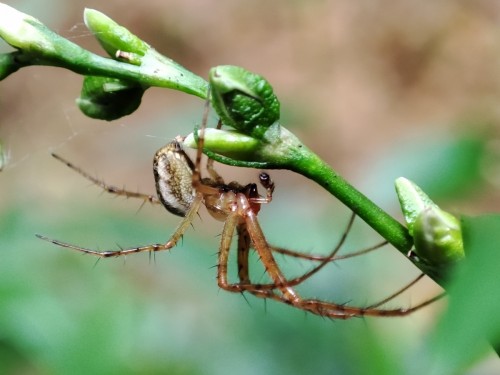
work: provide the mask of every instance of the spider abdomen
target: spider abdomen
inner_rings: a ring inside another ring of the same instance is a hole
[[[176,215],[184,217],[191,206],[194,198],[194,190],[192,184],[192,177],[194,166],[192,162],[182,149],[178,141],[175,140],[158,150],[154,157],[153,166],[157,193],[160,200],[164,207],[170,212]]]

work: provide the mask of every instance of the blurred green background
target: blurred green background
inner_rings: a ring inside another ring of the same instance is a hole
[[[135,373],[182,374],[349,374],[410,372],[447,302],[443,301],[403,319],[366,319],[332,322],[278,304],[218,291],[214,269],[221,225],[203,212],[179,246],[150,260],[146,254],[100,261],[36,240],[35,232],[90,248],[111,249],[166,241],[179,220],[161,208],[108,196],[50,156],[53,151],[109,183],[147,193],[155,192],[151,162],[155,151],[176,135],[188,133],[201,119],[202,101],[178,92],[156,89],[149,90],[139,111],[111,124],[84,118],[73,103],[80,89],[81,77],[56,68],[32,67],[19,72],[0,83],[0,136],[10,155],[9,165],[0,173],[0,374],[131,374]],[[81,21],[84,7],[96,7],[161,51],[203,77],[211,66],[237,64],[268,77],[282,102],[283,123],[356,186],[386,210],[400,218],[392,181],[401,175],[414,180],[446,210],[470,215],[499,210],[499,120],[500,6],[488,1],[423,3],[415,1],[193,1],[108,2],[47,0],[43,1],[11,1],[6,3],[34,16],[64,36],[94,51],[101,52]],[[276,245],[313,252],[326,252],[334,245],[347,221],[349,212],[315,184],[288,172],[272,171],[277,187],[272,204],[263,208],[259,216],[268,240]],[[330,266],[301,290],[306,295],[359,305],[371,304],[417,276],[419,272],[394,249],[385,248],[373,254]],[[427,279],[389,305],[395,307],[413,305],[441,291]],[[359,221],[348,241],[346,252],[381,240]],[[491,374],[500,372],[498,357],[490,350],[463,374]],[[244,183],[256,180],[257,171],[222,167],[217,169],[228,179]],[[291,276],[307,270],[310,264],[287,259],[282,264]]]

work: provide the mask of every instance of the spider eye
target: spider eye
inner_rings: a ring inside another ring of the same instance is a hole
[[[182,149],[179,143],[174,140],[162,148],[155,154],[153,166],[157,192],[161,202],[168,211],[179,216],[185,216],[193,201],[194,197],[192,183],[192,176],[194,168],[193,162]]]
[[[267,189],[274,185],[274,184],[270,177],[268,173],[265,172],[261,172],[259,175],[259,180],[262,186]]]

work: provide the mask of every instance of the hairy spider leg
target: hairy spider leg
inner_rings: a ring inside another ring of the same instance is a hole
[[[352,227],[356,215],[353,213],[350,218],[346,228],[338,242],[329,255],[322,258],[322,261],[316,266],[302,275],[291,279],[287,279],[285,285],[279,285],[275,283],[261,284],[263,283],[250,283],[248,273],[248,260],[246,260],[246,268],[244,274],[246,280],[248,280],[245,285],[240,285],[248,291],[252,289],[256,291],[269,290],[277,289],[281,286],[287,286],[291,287],[302,283],[321,270],[325,266],[336,259],[336,255],[346,241],[348,234]],[[247,226],[246,221],[238,223],[238,228],[242,227],[250,237]],[[250,246],[250,238],[248,242],[243,244],[243,246]],[[248,258],[248,249],[243,249],[242,252],[246,253]],[[243,267],[239,264],[239,272]],[[242,280],[240,276],[240,284],[244,284]],[[271,251],[272,251],[272,246],[267,245]],[[238,251],[240,251],[240,246],[238,246]],[[251,201],[252,197],[247,199]]]
[[[156,196],[137,192],[130,191],[108,184],[101,180],[87,173],[80,168],[76,166],[62,157],[54,153],[50,154],[55,158],[85,178],[89,180],[96,185],[100,187],[107,192],[118,196],[122,196],[128,198],[138,198],[144,201],[144,203],[149,202],[153,204],[161,204],[160,200]]]
[[[38,238],[48,241],[57,245],[100,257],[116,257],[143,252],[154,252],[158,251],[169,250],[175,246],[196,216],[203,201],[203,197],[201,193],[192,194],[192,188],[189,182],[187,187],[181,183],[174,188],[164,188],[169,185],[162,180],[166,178],[171,178],[173,173],[180,169],[184,173],[183,178],[186,179],[186,173],[191,179],[191,174],[192,162],[182,150],[176,139],[159,150],[155,155],[154,164],[155,178],[157,185],[157,191],[160,199],[156,198],[169,211],[183,218],[173,234],[166,243],[149,245],[124,249],[99,251],[71,244],[50,238],[37,234]],[[56,156],[56,158],[78,172],[82,175],[111,193],[124,196],[145,199],[149,199],[150,195],[129,192],[121,189],[118,189],[106,184],[84,172],[70,163],[61,158]],[[187,195],[190,200],[185,202]],[[177,195],[185,194],[181,198]],[[156,203],[156,200],[149,200]]]
[[[237,229],[239,235],[238,240],[238,273],[240,282],[238,286],[245,291],[256,294],[261,298],[263,293],[265,298],[269,296],[263,292],[278,289],[280,285],[272,283],[270,284],[256,284],[250,282],[248,266],[248,252],[250,245],[250,240],[248,231],[244,222],[238,224]],[[316,266],[306,273],[298,277],[287,280],[286,284],[280,286],[287,286],[292,287],[302,283],[322,269],[325,265],[340,258],[336,255],[344,244],[348,234],[351,229],[356,215],[353,213],[343,234],[331,253],[327,256],[322,256],[321,263]],[[425,275],[422,273],[406,285],[382,300],[365,308],[373,308],[381,306],[392,300],[406,291],[424,277]],[[241,241],[241,236],[245,237],[245,241]],[[355,256],[361,253],[356,251]],[[245,256],[246,258],[241,259],[239,258]],[[344,256],[339,259],[345,259]]]
[[[442,298],[444,294],[439,295],[414,306],[409,308],[383,309],[379,308],[361,307],[350,306],[345,304],[338,304],[331,302],[327,302],[317,299],[300,299],[295,301],[291,301],[284,296],[273,293],[268,298],[291,305],[297,308],[313,314],[334,319],[349,319],[355,317],[373,316],[374,317],[403,317],[419,310],[433,303]]]
[[[377,307],[389,301],[406,290],[421,278],[420,276],[409,284],[387,298],[371,306],[365,307],[357,307],[314,299],[304,299],[291,287],[301,283],[318,271],[333,259],[345,239],[343,237],[330,256],[325,258],[320,265],[302,276],[288,281],[283,275],[274,259],[270,248],[259,225],[255,214],[250,207],[249,199],[242,194],[237,194],[238,208],[228,218],[224,226],[219,254],[218,273],[217,277],[219,286],[225,290],[238,293],[247,292],[262,298],[270,298],[293,306],[299,309],[318,315],[336,319],[345,319],[362,316],[402,316],[407,315],[432,303],[444,295],[440,295],[409,308],[385,309],[378,309]],[[234,230],[237,225],[237,220],[244,215],[248,233],[261,260],[265,267],[267,272],[273,280],[275,284],[243,284],[241,280],[248,280],[248,266],[240,278],[240,283],[232,284],[228,282],[227,273],[230,245]],[[351,219],[349,225],[353,225]],[[280,293],[275,292],[276,288]]]
[[[206,167],[206,169],[210,176],[216,183],[221,185],[224,184],[224,180],[217,172],[214,167],[214,160],[209,158],[207,158]],[[221,129],[222,125],[222,121],[220,119],[217,124],[216,129]]]
[[[288,256],[312,261],[322,261],[330,256],[311,254],[288,249],[280,247],[271,246],[271,251],[278,253]],[[383,241],[383,242],[373,245],[364,249],[353,252],[348,254],[342,255],[337,255],[332,261],[344,260],[362,255],[367,254],[375,250],[379,249],[388,244],[388,241]]]
[[[117,250],[108,250],[100,251],[82,247],[72,244],[49,238],[39,234],[35,235],[41,239],[62,247],[68,248],[92,255],[104,258],[124,256],[137,253],[146,252],[154,252],[172,249],[182,237],[184,233],[191,224],[201,205],[201,197],[197,196],[194,200],[191,207],[174,232],[167,242],[163,244],[154,244],[143,246]]]
[[[237,254],[238,276],[240,285],[255,286],[256,284],[251,283],[249,271],[249,254],[252,244],[252,240],[245,220],[239,220],[236,226],[236,229],[238,237]],[[260,183],[266,190],[266,198],[258,197],[249,197],[248,199],[255,204],[263,204],[271,202],[275,186],[269,175],[267,173],[261,172],[259,176]],[[279,287],[275,284],[271,284],[274,286],[268,290],[270,290]],[[256,293],[258,288],[256,287]],[[264,293],[264,299],[266,293]]]
[[[229,283],[227,276],[229,254],[232,238],[235,230],[240,220],[244,220],[250,238],[267,272],[283,296],[286,296],[287,300],[295,300],[300,298],[293,288],[284,285],[288,282],[278,266],[269,248],[256,218],[256,214],[252,208],[248,198],[242,193],[234,194],[235,203],[225,222],[222,233],[221,243],[219,253],[217,277],[218,285],[225,290],[239,293],[247,290],[248,284],[246,287],[239,283],[233,284]],[[269,297],[271,293],[259,290],[249,290],[260,297]],[[243,279],[247,279],[247,275],[243,274]]]

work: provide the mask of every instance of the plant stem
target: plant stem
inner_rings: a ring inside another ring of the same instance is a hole
[[[293,170],[311,179],[319,184],[337,198],[348,207],[397,249],[406,256],[408,252],[413,246],[413,241],[408,231],[402,224],[397,221],[339,175],[327,164],[315,154],[309,150],[306,151],[301,159],[296,161],[293,166]]]
[[[202,98],[206,97],[208,85],[205,80],[188,71],[179,73],[179,66],[170,63],[169,59],[163,58],[159,64],[157,59],[154,64],[145,64],[138,66],[102,57],[85,50],[75,44],[69,43],[73,46],[66,45],[65,55],[60,55],[55,58],[50,56],[33,59],[31,64],[57,66],[65,68],[77,73],[84,75],[111,77],[139,83],[145,86],[152,86],[161,87],[179,90]],[[195,82],[178,79],[185,74],[190,76]]]

